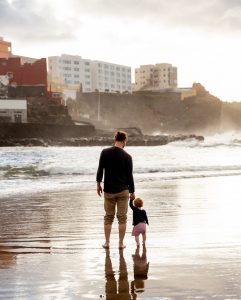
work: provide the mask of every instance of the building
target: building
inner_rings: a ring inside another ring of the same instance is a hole
[[[7,58],[11,56],[12,54],[12,49],[11,42],[4,41],[2,37],[0,37],[0,58]]]
[[[165,89],[172,89],[177,87],[177,68],[167,63],[158,63],[160,64],[150,65],[141,65],[140,68],[135,69],[135,78],[134,91],[149,90],[153,91],[157,91]]]
[[[0,122],[20,123],[27,123],[27,101],[25,100],[0,100]]]
[[[52,89],[58,90],[71,89],[79,89],[81,87],[83,93],[98,91],[103,92],[131,92],[131,68],[126,66],[120,65],[99,61],[93,61],[88,59],[84,59],[80,56],[76,56],[64,54],[60,56],[53,56],[48,58],[49,83]]]
[[[119,92],[121,93],[126,92],[131,93],[132,90],[131,85],[131,68],[127,66],[120,65],[99,61],[93,61],[91,64],[92,76],[92,80],[93,90],[97,90],[101,92]]]
[[[92,91],[92,84],[91,75],[90,60],[84,59],[80,56],[76,56],[64,54],[60,56],[56,56],[48,57],[49,84],[50,84],[52,89],[60,91],[67,88],[71,89],[79,89],[81,83],[83,92],[88,92]]]
[[[11,97],[39,96],[46,95],[47,91],[47,68],[46,59],[44,58],[37,60],[32,63],[26,63],[22,64],[21,57],[10,57],[8,58],[0,58],[0,76],[8,76],[9,80],[8,92],[8,96]]]

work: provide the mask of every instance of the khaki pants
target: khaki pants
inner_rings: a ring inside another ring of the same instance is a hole
[[[127,190],[121,191],[123,192],[112,194],[108,193],[104,193],[104,207],[105,211],[104,222],[105,225],[110,225],[114,222],[115,212],[118,220],[119,225],[127,222],[128,200],[129,200],[129,191]],[[117,209],[117,214],[116,211],[116,207]]]

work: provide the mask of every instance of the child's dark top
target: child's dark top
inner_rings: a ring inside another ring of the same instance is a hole
[[[134,226],[140,223],[145,223],[149,225],[147,215],[145,210],[134,206],[133,204],[133,200],[130,200],[129,203],[129,205],[133,211],[133,223],[132,223]]]

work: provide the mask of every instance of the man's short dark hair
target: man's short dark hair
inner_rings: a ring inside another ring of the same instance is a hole
[[[123,131],[117,131],[115,134],[115,141],[125,141],[127,138],[127,133]]]

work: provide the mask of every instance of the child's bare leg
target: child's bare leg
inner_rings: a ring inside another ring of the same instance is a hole
[[[137,247],[139,247],[140,244],[139,240],[139,236],[135,236],[135,239]]]
[[[143,246],[145,246],[146,240],[146,233],[143,233],[142,236],[142,242]]]

